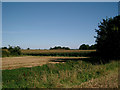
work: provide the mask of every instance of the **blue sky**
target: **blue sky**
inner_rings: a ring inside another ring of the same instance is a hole
[[[6,46],[10,45],[15,46],[19,46],[22,48],[29,48],[27,47],[34,49],[49,49],[50,47],[59,46],[65,46],[69,47],[73,49],[77,49],[82,44],[88,44],[90,45],[95,43],[95,38],[93,37],[97,35],[96,34],[95,30],[97,27],[99,22],[106,18],[106,16],[109,17],[113,17],[117,15],[118,15],[118,3],[116,2],[101,2],[103,3],[97,2],[88,2],[90,3],[84,2],[86,3],[80,2],[72,3],[66,2],[57,3],[53,2],[44,2],[46,3],[40,2],[32,3],[26,2],[17,3],[13,2],[4,2],[2,5],[2,46]]]

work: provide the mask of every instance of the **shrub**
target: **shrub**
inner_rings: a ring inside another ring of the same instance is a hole
[[[10,55],[12,55],[16,56],[21,55],[20,47],[19,46],[13,47],[9,45],[8,51],[10,52]]]
[[[10,52],[6,50],[3,50],[2,48],[2,57],[9,57],[10,56]]]

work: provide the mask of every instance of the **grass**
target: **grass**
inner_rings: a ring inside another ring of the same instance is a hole
[[[69,61],[69,59],[66,63],[48,64],[42,65],[44,66],[40,66],[29,68],[22,68],[10,70],[4,70],[2,71],[3,79],[3,88],[69,88],[80,87],[78,86],[83,85],[84,82],[88,82],[90,80],[102,77],[108,74],[113,71],[117,72],[116,69],[118,69],[118,62],[116,61],[112,61],[106,64],[99,64],[93,65],[92,63],[84,61],[75,61],[73,60]],[[113,85],[112,87],[114,87]]]
[[[93,79],[83,83],[80,85],[75,87],[78,88],[83,88],[81,87],[88,88],[109,88],[107,87],[112,88],[118,88],[118,68],[116,68],[116,70],[115,68],[113,72],[113,70],[108,72],[107,74],[98,78]]]

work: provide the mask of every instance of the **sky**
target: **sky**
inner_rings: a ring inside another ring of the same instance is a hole
[[[118,3],[116,2],[55,2],[17,2],[3,2],[2,5],[2,46],[4,46],[8,47],[8,45],[15,46],[19,46],[24,49],[28,48],[28,47],[32,49],[48,49],[51,47],[58,46],[62,46],[69,47],[72,49],[78,49],[81,44],[88,44],[90,45],[95,44],[95,40],[94,36],[96,36],[97,35],[95,31],[98,27],[98,23],[107,17],[114,17],[119,14],[118,13]]]

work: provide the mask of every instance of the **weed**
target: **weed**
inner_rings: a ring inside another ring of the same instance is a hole
[[[114,69],[118,68],[118,63],[115,61],[111,62],[107,64],[99,65],[92,65],[91,63],[83,61],[69,61],[65,63],[53,64],[48,64],[41,66],[34,67],[30,68],[22,68],[10,70],[4,70],[2,71],[3,79],[3,88],[51,88],[68,87],[73,87],[77,85],[79,86],[81,83],[86,82],[90,80],[96,78],[100,78],[98,77],[106,75],[108,71],[113,70],[114,72]]]

